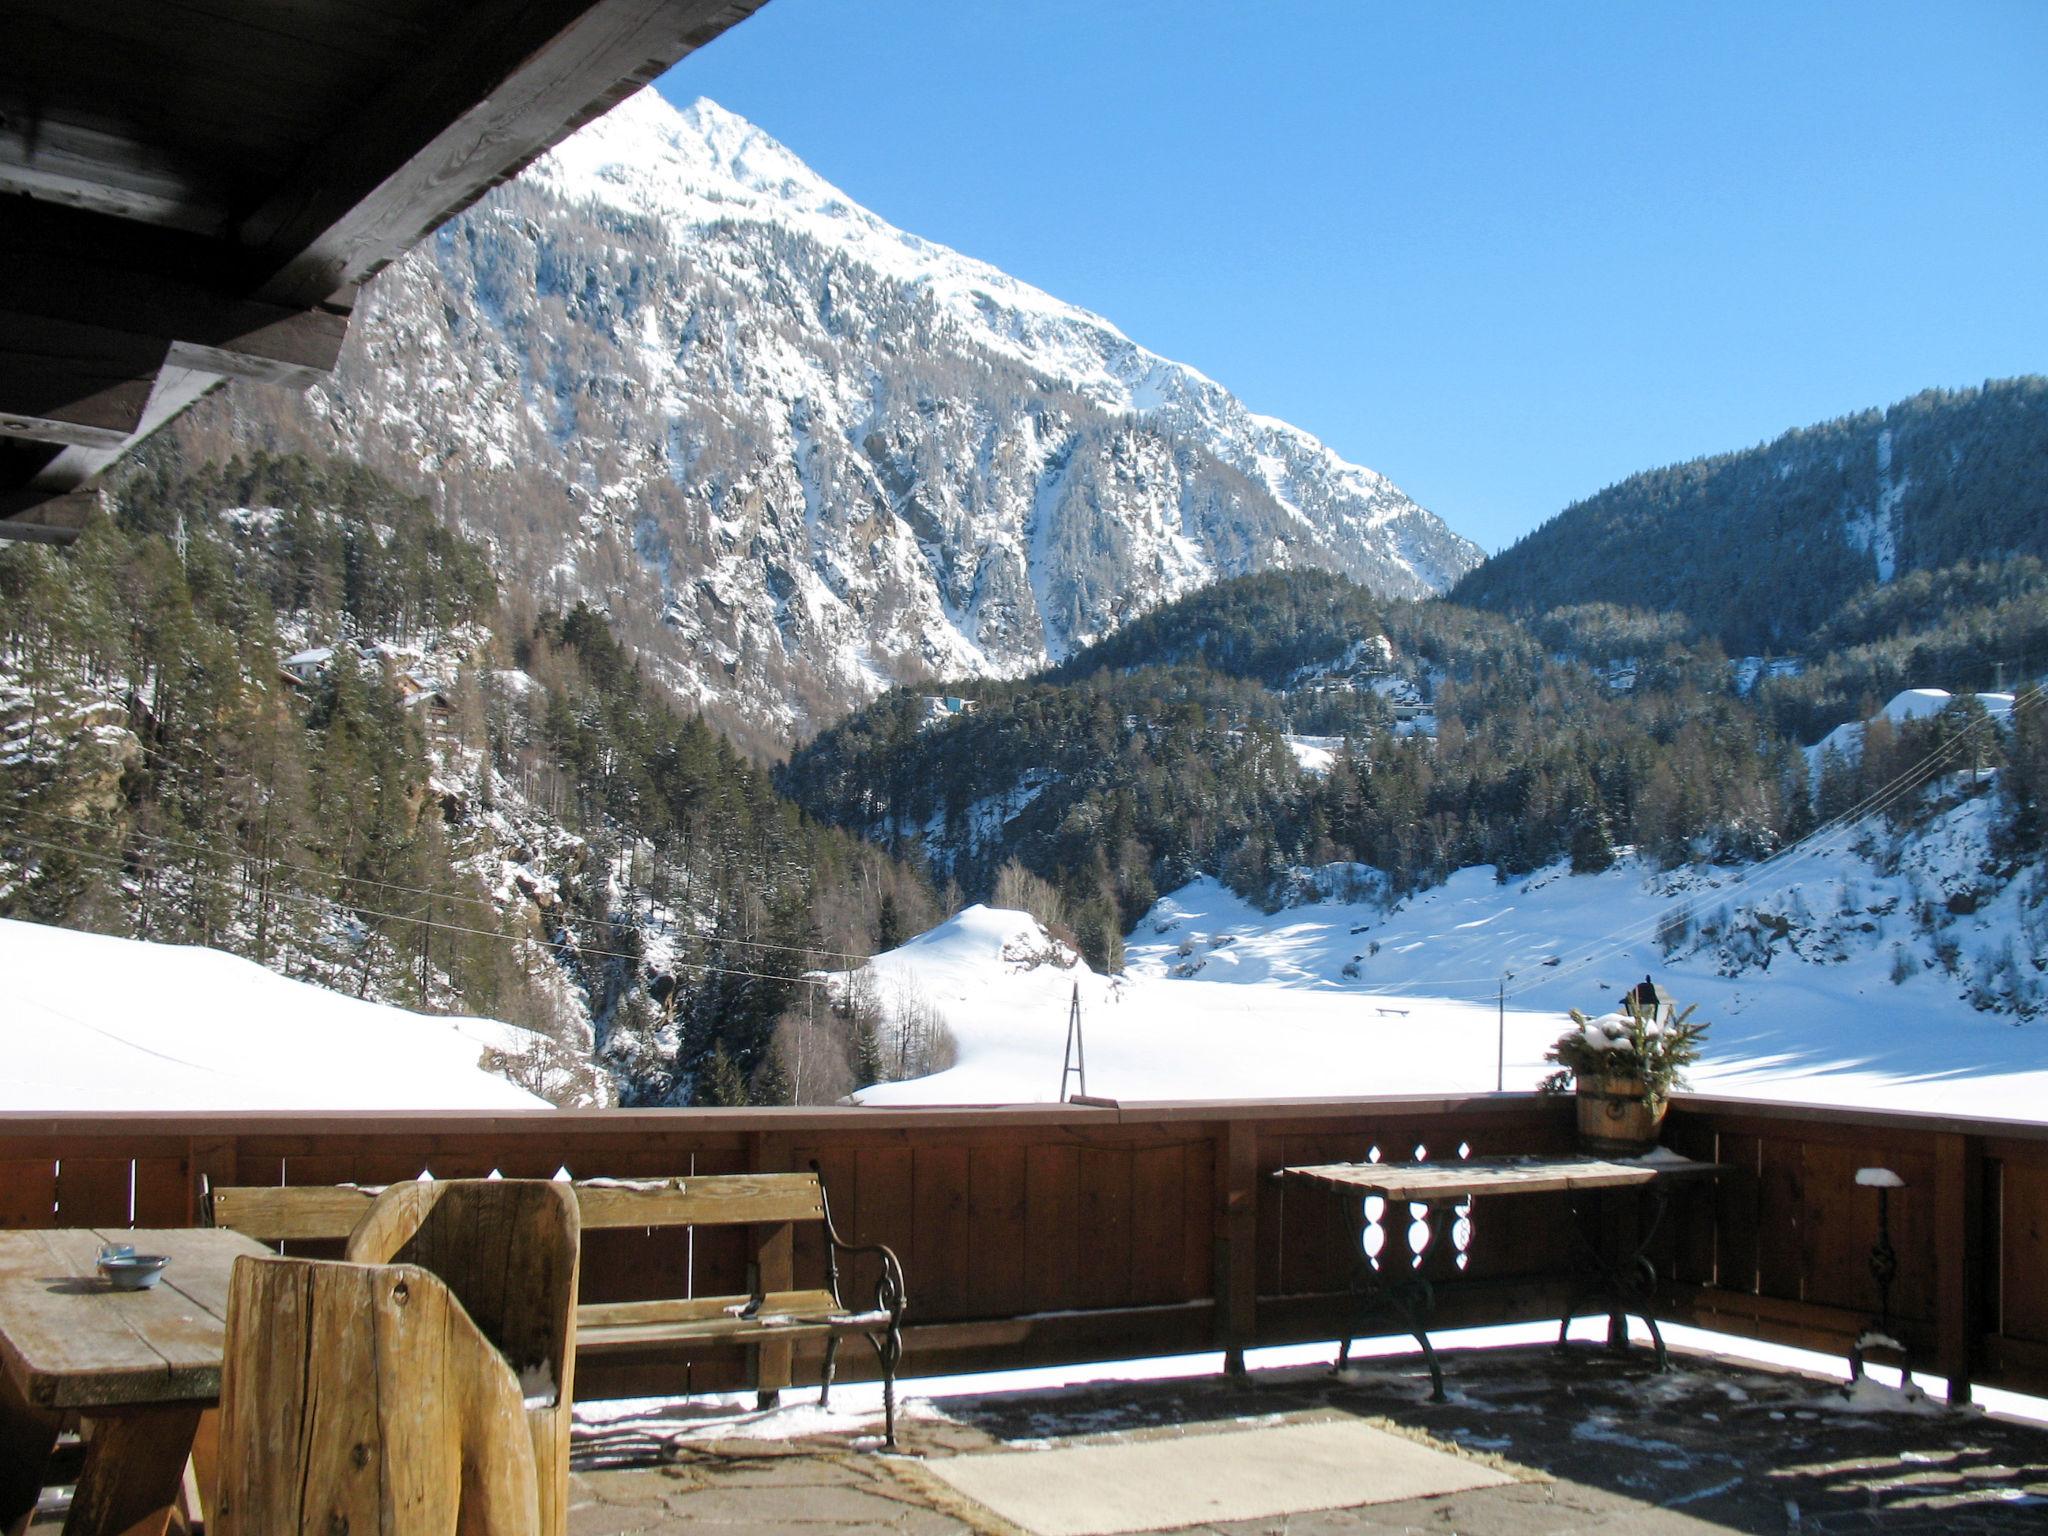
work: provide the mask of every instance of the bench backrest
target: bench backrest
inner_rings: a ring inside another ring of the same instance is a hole
[[[729,1174],[631,1180],[595,1179],[573,1181],[583,1230],[767,1224],[824,1220],[825,1204],[819,1175],[807,1173]],[[383,1186],[309,1185],[301,1186],[215,1186],[208,1195],[211,1223],[265,1242],[314,1239],[345,1240],[368,1211]]]

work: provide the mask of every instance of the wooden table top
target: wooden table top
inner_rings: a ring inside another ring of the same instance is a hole
[[[1423,1203],[1467,1196],[1569,1192],[1648,1185],[1663,1180],[1712,1176],[1723,1166],[1667,1154],[1644,1160],[1606,1160],[1583,1156],[1477,1158],[1458,1162],[1412,1163],[1345,1163],[1288,1167],[1278,1170],[1276,1177],[1296,1179],[1336,1191]]]
[[[0,1231],[0,1367],[30,1404],[53,1409],[218,1400],[228,1291],[233,1260],[242,1255],[266,1256],[269,1248],[229,1230],[110,1228]],[[138,1253],[168,1254],[172,1260],[154,1289],[116,1293],[96,1271],[97,1252],[109,1243],[131,1244]]]

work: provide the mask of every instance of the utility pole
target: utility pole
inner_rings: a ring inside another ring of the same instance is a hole
[[[1085,1099],[1087,1095],[1079,987],[1076,981],[1072,991],[1067,1039],[1059,1096],[1060,1102],[1068,1102],[1067,1086],[1070,1076],[1078,1077],[1080,1097]]]
[[[1497,1001],[1497,1069],[1496,1092],[1504,1092],[1505,1011],[1504,1007],[1505,981],[1510,978],[1512,973],[1504,972],[1498,984]]]

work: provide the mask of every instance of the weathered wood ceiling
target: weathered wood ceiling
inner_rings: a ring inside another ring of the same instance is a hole
[[[94,0],[10,0],[0,50],[0,538],[68,539],[86,514],[81,488],[149,433],[228,378],[304,387],[333,367],[359,286],[437,226],[578,127],[757,9],[766,0]]]

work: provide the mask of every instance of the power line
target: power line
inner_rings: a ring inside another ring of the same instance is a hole
[[[138,842],[156,847],[207,855],[226,855],[240,859],[260,859],[269,869],[284,870],[326,880],[419,896],[430,901],[445,901],[479,907],[494,913],[500,909],[489,896],[464,894],[335,872],[234,848],[214,848],[132,828],[123,835],[125,841]],[[813,946],[789,945],[713,933],[692,935],[702,942],[728,943],[760,950],[791,953],[865,963],[871,956]],[[113,830],[102,823],[45,811],[17,814],[17,820],[38,819],[96,830]]]
[[[361,916],[518,945],[534,942],[521,936],[446,922],[418,915],[386,912],[315,894],[285,890],[271,890],[267,899],[290,905],[340,909]],[[830,979],[747,971],[700,961],[676,960],[676,969],[827,988],[839,983]],[[126,862],[120,855],[104,854],[33,838],[21,838],[19,842],[107,866],[125,867]],[[572,949],[577,956],[642,961],[646,957],[577,944],[572,941],[550,940],[554,947]],[[183,876],[194,883],[221,889],[245,888],[247,883],[187,869]]]
[[[1821,841],[1900,802],[1923,787],[1929,771],[1956,757],[1983,727],[1998,724],[1995,717],[1985,715],[1908,767],[1853,806],[1763,861],[1733,873],[1731,880],[1752,895],[1762,895],[1783,887],[1785,867],[1800,859],[1819,854]],[[1520,996],[1615,955],[1657,932],[1675,917],[1689,918],[1712,901],[1725,898],[1717,893],[1701,895],[1670,907],[1653,917],[1625,924],[1580,946],[1578,951],[1565,951],[1549,977],[1535,977],[1507,995]],[[2040,688],[2022,690],[2015,698],[2009,720],[2025,709],[2039,708],[2046,696]],[[1773,870],[1781,877],[1767,883],[1759,883],[1758,876]]]

